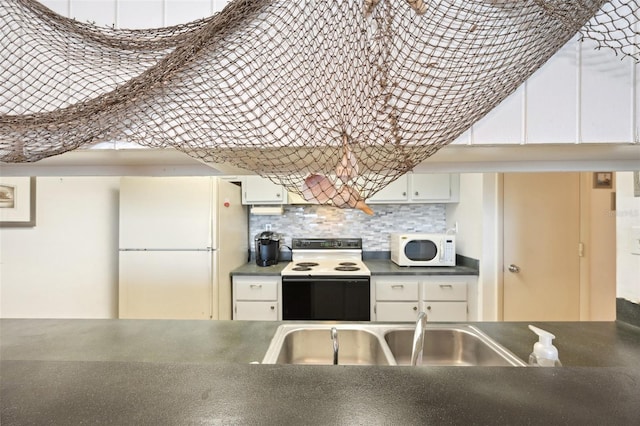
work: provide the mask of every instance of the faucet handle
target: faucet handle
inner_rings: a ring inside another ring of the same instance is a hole
[[[330,331],[331,335],[331,338],[333,342],[333,365],[338,365],[338,359],[339,345],[337,329],[336,327],[332,327]]]
[[[423,350],[424,344],[424,335],[427,319],[427,314],[423,311],[419,311],[417,319],[413,339],[413,345],[411,359],[411,366],[422,365]]]

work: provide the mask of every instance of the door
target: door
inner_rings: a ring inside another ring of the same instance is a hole
[[[119,247],[126,249],[204,249],[212,246],[212,220],[211,215],[212,181],[211,177],[123,177],[121,181],[120,196],[120,221],[119,226],[120,236]]]
[[[532,321],[536,320],[573,321],[580,319],[580,261],[579,257],[580,231],[580,173],[504,173],[503,214],[503,285],[503,320],[508,321]]]
[[[121,251],[119,258],[119,318],[154,319],[210,319],[212,315],[212,252],[203,250],[201,251]]]

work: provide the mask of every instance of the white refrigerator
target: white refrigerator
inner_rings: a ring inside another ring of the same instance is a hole
[[[246,207],[241,204],[241,187],[215,177],[122,177],[120,188],[119,243],[119,317],[153,319],[231,319],[231,289],[230,272],[248,261],[248,219]]]

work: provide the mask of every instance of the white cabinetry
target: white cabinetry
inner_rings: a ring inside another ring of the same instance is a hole
[[[367,200],[368,203],[390,203],[409,202],[409,175],[405,174],[400,177],[382,189]]]
[[[442,276],[438,275],[420,276],[398,276],[372,276],[373,289],[372,294],[374,310],[373,317],[376,321],[389,322],[412,322],[416,320],[418,312],[423,311],[427,313],[428,322],[441,322],[468,321],[468,284],[477,277],[470,276]]]
[[[434,276],[422,282],[422,298],[421,305],[422,309],[427,315],[428,321],[440,322],[441,321],[467,321],[468,317],[467,312],[467,284],[466,279],[457,279],[450,277],[440,277]]]
[[[459,174],[437,173],[409,173],[399,178],[368,199],[367,202],[371,204],[400,203],[438,203],[459,202]]]
[[[411,201],[416,202],[447,202],[458,201],[457,192],[453,193],[456,188],[456,183],[459,187],[459,175],[453,174],[440,173],[438,174],[410,174],[410,191]]]
[[[261,320],[274,321],[278,320],[280,316],[279,309],[279,295],[281,279],[279,276],[233,276],[233,320]]]
[[[243,186],[242,195],[242,204],[283,204],[287,202],[287,192],[283,186],[276,184],[269,180],[258,176],[245,176],[242,182]]]
[[[372,277],[372,285],[375,287],[371,294],[375,294],[374,311],[374,316],[377,321],[386,321],[390,322],[397,321],[408,322],[416,320],[419,309],[419,280],[414,277],[391,276],[387,277]]]

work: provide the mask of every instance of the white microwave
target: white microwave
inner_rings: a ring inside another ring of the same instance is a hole
[[[391,260],[399,266],[455,266],[455,259],[456,255],[455,244],[455,235],[410,233],[405,234],[395,233],[391,235]]]

